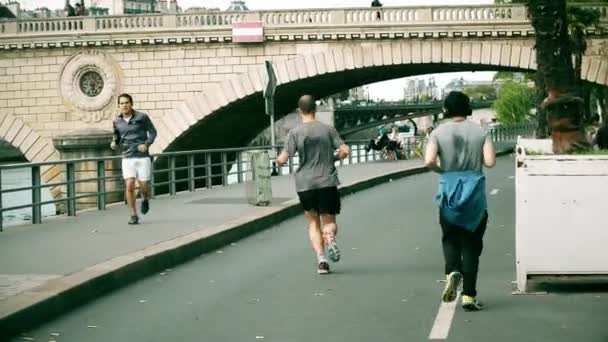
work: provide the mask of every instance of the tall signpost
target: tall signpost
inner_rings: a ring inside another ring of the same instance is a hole
[[[270,116],[270,123],[271,143],[272,147],[271,158],[276,157],[275,144],[274,115],[274,96],[277,82],[276,75],[274,71],[273,66],[271,61],[266,61],[265,64],[266,69],[265,80],[265,86],[263,90],[263,95],[265,102],[265,110],[266,114]]]

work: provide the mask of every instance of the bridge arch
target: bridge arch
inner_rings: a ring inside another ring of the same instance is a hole
[[[381,43],[363,43],[346,42],[341,46],[325,51],[274,62],[278,82],[275,107],[279,118],[293,109],[298,97],[305,92],[321,98],[354,87],[385,80],[432,73],[462,71],[491,71],[500,70],[523,71],[536,69],[536,55],[532,47],[522,41],[522,45],[499,44],[491,41],[480,42],[415,40],[395,40]],[[243,146],[269,125],[265,114],[262,93],[264,68],[260,66],[253,70],[209,87],[201,93],[187,100],[155,122],[159,129],[158,140],[151,151],[156,152],[173,150]],[[584,56],[582,78],[587,81],[608,86],[608,59]]]
[[[17,117],[7,114],[0,117],[0,140],[17,150],[21,152],[25,159],[30,162],[44,162],[60,159],[60,155],[53,145],[51,139],[41,136],[26,123]],[[55,166],[45,166],[41,168],[41,175],[42,181],[46,183],[59,182],[62,176],[62,172],[60,168]],[[60,195],[61,191],[59,187],[52,187],[51,194],[55,197]]]

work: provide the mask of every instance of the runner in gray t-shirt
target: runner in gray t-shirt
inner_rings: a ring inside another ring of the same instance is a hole
[[[319,122],[315,118],[316,106],[314,98],[309,95],[303,95],[297,103],[302,116],[302,124],[294,128],[289,132],[284,150],[277,158],[277,162],[280,166],[297,153],[299,158],[299,165],[295,174],[296,190],[308,222],[309,236],[313,249],[317,256],[318,262],[318,274],[329,274],[329,265],[326,258],[324,245],[326,246],[330,259],[335,262],[339,261],[340,255],[335,239],[337,232],[336,215],[340,213],[341,206],[339,193],[337,187],[339,183],[337,172],[334,164],[335,160],[344,158],[348,156],[349,150],[333,127]]]
[[[425,155],[425,165],[432,170],[442,174],[440,180],[441,188],[465,189],[470,186],[467,180],[475,179],[483,183],[483,186],[475,186],[469,193],[478,194],[485,190],[485,178],[480,177],[483,166],[490,168],[496,164],[495,149],[491,140],[480,126],[466,119],[472,112],[470,100],[463,92],[453,91],[448,94],[444,102],[446,122],[442,124],[431,133]],[[482,310],[483,306],[476,298],[477,294],[476,286],[480,256],[483,248],[483,238],[487,225],[488,217],[486,207],[478,208],[467,204],[476,203],[471,195],[468,200],[462,200],[461,217],[479,214],[482,218],[480,223],[472,230],[450,221],[442,215],[440,206],[439,221],[442,231],[442,242],[445,264],[446,283],[442,296],[443,302],[452,302],[458,297],[457,292],[461,281],[463,282],[462,297],[462,307],[468,311]],[[451,208],[456,207],[462,198],[454,191],[450,195]],[[445,185],[453,181],[455,186]],[[483,196],[485,206],[485,192],[479,196]]]

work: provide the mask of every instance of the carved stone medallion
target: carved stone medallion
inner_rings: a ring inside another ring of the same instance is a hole
[[[99,115],[100,112],[105,111],[112,101],[118,94],[120,87],[120,69],[118,65],[110,56],[98,51],[84,51],[76,54],[70,57],[65,63],[61,71],[60,84],[61,93],[65,103],[68,108],[76,112],[78,117],[87,122],[97,122],[103,120],[106,115]]]

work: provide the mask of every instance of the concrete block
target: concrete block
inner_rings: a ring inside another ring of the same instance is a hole
[[[372,52],[373,58],[373,65],[378,66],[382,66],[383,64],[383,58],[381,46],[377,45],[375,46],[374,47]]]
[[[285,84],[290,82],[290,75],[287,66],[287,62],[285,61],[280,61],[274,63],[275,74],[277,78],[277,84]],[[262,89],[262,81],[260,81],[260,87],[255,89]],[[255,87],[255,82],[254,85]]]
[[[15,147],[21,150],[21,146],[32,131],[31,127],[24,125],[24,126],[19,132],[14,139],[12,143]]]
[[[437,41],[433,40],[435,41],[431,41],[431,57],[430,59],[432,63],[441,63],[442,59],[442,43],[441,41]]]
[[[333,50],[330,50],[322,54],[327,68],[327,72],[330,73],[336,72],[337,69],[335,60],[334,59],[334,55]]]
[[[481,64],[482,62],[482,44],[477,42],[475,42],[471,44],[471,52],[470,63],[477,64]]]
[[[450,41],[442,41],[441,44],[441,62],[446,63],[452,63],[452,53],[453,49],[452,42]]]
[[[342,51],[343,51],[344,61],[344,65],[345,69],[350,70],[354,69],[355,67],[354,58],[354,54],[353,50],[349,47],[345,47]]]
[[[24,155],[29,151],[40,138],[40,135],[36,132],[32,130],[32,131],[24,140],[19,147],[21,151]]]
[[[240,78],[238,77],[233,77],[228,80],[229,84],[230,83],[232,90],[233,88],[236,95],[236,98],[239,99],[243,98],[247,95],[241,82],[242,82]]]
[[[17,119],[13,123],[7,132],[4,136],[4,140],[7,142],[12,143],[14,139],[17,135],[24,125],[22,121]]]
[[[308,77],[313,77],[319,74],[318,73],[315,63],[315,59],[313,54],[309,54],[309,55],[304,56],[304,63]]]
[[[316,69],[319,75],[325,74],[328,71],[326,66],[324,57],[324,53],[315,53],[313,56]]]
[[[599,68],[598,77],[596,81],[599,84],[608,85],[608,60],[602,60],[601,59]]]
[[[530,67],[530,63],[531,55],[533,51],[529,48],[523,47],[522,50],[521,55],[520,62],[519,66],[525,69],[527,69]]]
[[[298,72],[297,64],[295,60],[296,59],[294,59],[286,61],[287,69],[290,81],[291,80],[292,81],[300,79],[300,76]]]
[[[412,62],[412,46],[410,41],[403,41],[399,43],[399,45],[401,49],[401,53],[402,63],[405,64],[411,64]]]
[[[412,63],[415,64],[419,64],[423,62],[422,49],[423,47],[421,41],[417,40],[413,41],[412,40],[411,49]]]
[[[512,67],[518,67],[520,66],[522,50],[522,47],[517,45],[513,45],[515,46],[511,46],[511,56],[508,65]]]
[[[243,89],[244,96],[247,96],[252,94],[256,92],[254,88],[253,84],[248,73],[244,73],[238,77],[239,82],[240,82]]]
[[[306,67],[305,58],[301,56],[300,56],[293,60],[296,64],[296,68],[298,72],[299,76],[300,79],[304,79],[309,77],[309,75]]]
[[[370,67],[374,65],[374,59],[373,52],[373,48],[368,47],[364,47],[362,51],[363,55],[363,67]],[[341,68],[342,70],[345,68]]]
[[[390,51],[393,65],[399,65],[403,64],[402,51],[401,43],[399,42],[391,42],[390,47]]]
[[[8,131],[15,121],[16,119],[15,117],[11,115],[7,115],[4,120],[0,126],[0,137],[5,137]]]
[[[335,62],[336,71],[341,71],[345,70],[344,59],[344,55],[342,49],[334,49],[333,51],[332,49],[334,64]]]
[[[394,63],[393,59],[392,50],[392,43],[390,42],[385,42],[381,44],[381,49],[383,60],[383,65],[391,65],[396,64],[398,63]]]
[[[170,139],[167,140],[172,141],[182,133],[182,130],[176,122],[169,116],[171,115],[163,115],[163,116],[160,122],[162,122],[166,128],[168,133],[167,135]]]
[[[492,45],[488,43],[482,43],[481,52],[481,59],[480,63],[486,65],[491,65],[492,59]]]
[[[491,50],[490,55],[491,55],[490,62],[491,65],[500,65],[502,52],[501,49],[501,45],[495,44],[491,44],[490,46]]]

